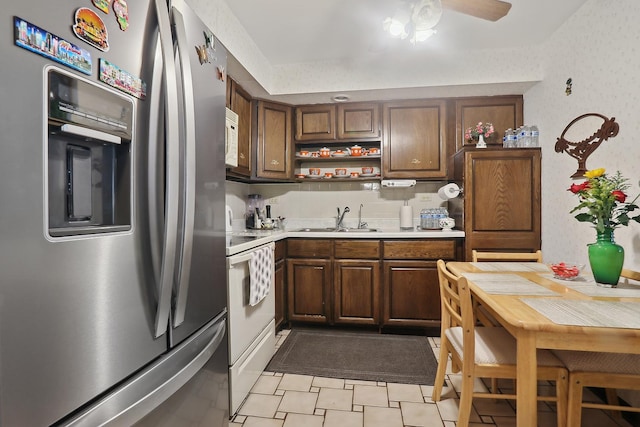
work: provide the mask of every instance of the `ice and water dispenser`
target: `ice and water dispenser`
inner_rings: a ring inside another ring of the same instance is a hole
[[[48,94],[47,179],[48,232],[51,237],[59,237],[125,231],[132,227],[132,139],[134,106],[130,99],[74,75],[52,68],[47,71]]]

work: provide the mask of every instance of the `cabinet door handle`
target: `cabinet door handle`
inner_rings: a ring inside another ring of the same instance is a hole
[[[419,164],[422,162],[418,159],[414,159],[416,158],[412,159],[411,163],[414,164]]]
[[[278,165],[280,164],[279,161],[275,160],[271,160],[270,164],[273,165]]]

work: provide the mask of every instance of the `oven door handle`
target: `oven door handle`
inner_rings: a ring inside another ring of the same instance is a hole
[[[250,250],[250,252],[244,255],[232,256],[227,259],[227,263],[228,269],[232,269],[235,265],[247,262],[251,260],[256,249],[261,248],[266,246],[270,248],[271,250],[275,251],[275,243],[271,242],[269,244]]]

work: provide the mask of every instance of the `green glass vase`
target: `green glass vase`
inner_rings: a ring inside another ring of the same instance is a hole
[[[597,237],[596,242],[588,245],[588,255],[591,268],[596,283],[602,286],[613,287],[617,286],[623,265],[624,261],[624,248],[614,242],[613,228],[606,227],[603,231],[597,233]]]

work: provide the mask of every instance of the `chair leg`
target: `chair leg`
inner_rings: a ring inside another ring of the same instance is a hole
[[[466,373],[462,373],[462,380],[460,398],[458,420],[456,424],[457,427],[468,427],[470,419],[470,415],[472,407],[472,401],[474,385],[474,378],[470,375]]]
[[[556,396],[557,400],[556,404],[557,416],[557,427],[567,427],[567,409],[568,401],[567,403],[568,395],[568,373],[564,372],[558,375],[556,379]]]
[[[607,388],[605,389],[606,399],[606,400],[609,405],[619,405],[618,395],[617,394],[617,389]],[[613,411],[610,411],[612,417],[619,420],[623,417],[620,411],[616,410],[611,410]]]
[[[436,402],[440,400],[446,372],[446,367],[448,362],[448,358],[449,354],[447,349],[447,345],[444,338],[441,343],[437,370],[432,393],[432,401]]]
[[[583,388],[581,380],[578,378],[573,378],[570,373],[567,406],[567,427],[580,427],[581,423],[582,402],[583,394]]]

